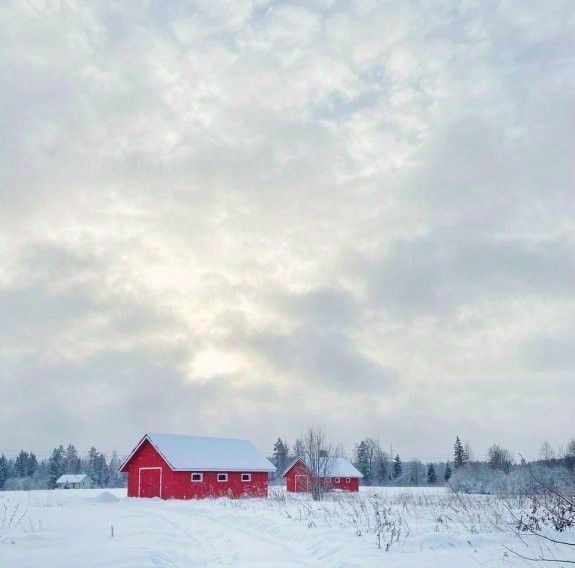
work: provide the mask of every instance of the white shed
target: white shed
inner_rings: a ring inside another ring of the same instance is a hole
[[[60,477],[56,482],[57,488],[72,489],[87,489],[91,488],[91,480],[87,474],[65,474]]]

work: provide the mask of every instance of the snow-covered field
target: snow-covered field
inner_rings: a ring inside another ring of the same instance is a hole
[[[506,529],[506,506],[496,498],[475,496],[459,498],[442,489],[368,488],[355,495],[332,494],[323,503],[314,503],[308,497],[287,495],[282,489],[271,488],[270,499],[231,500],[167,501],[125,498],[125,490],[62,490],[0,493],[0,564],[1,568],[52,567],[243,566],[298,567],[302,566],[357,567],[385,566],[410,567],[522,566],[525,562],[506,551],[503,545],[525,553],[518,538]]]

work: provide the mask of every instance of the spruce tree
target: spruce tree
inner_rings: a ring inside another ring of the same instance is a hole
[[[109,483],[110,487],[122,487],[122,479],[121,475],[118,470],[118,469],[121,464],[116,452],[114,451],[111,458],[108,466],[109,476]]]
[[[448,482],[452,474],[452,472],[448,461],[446,464],[444,475],[444,478],[445,482]]]
[[[374,476],[370,456],[370,449],[367,442],[363,440],[355,447],[355,464],[357,468],[363,475],[363,483],[367,485],[371,485]]]
[[[48,463],[49,477],[48,482],[49,488],[56,488],[56,483],[59,477],[65,473],[64,449],[62,445],[54,449]]]
[[[274,446],[272,460],[277,469],[278,474],[281,475],[289,465],[289,448],[287,444],[283,442],[279,436]]]
[[[402,463],[399,455],[398,453],[394,459],[393,466],[393,478],[396,480],[400,478],[402,474]]]
[[[92,446],[89,451],[88,456],[87,469],[87,473],[90,478],[93,485],[95,486],[99,486],[99,476],[98,453],[95,447]]]
[[[465,450],[461,441],[457,435],[456,440],[454,447],[454,466],[456,469],[461,467],[465,464],[466,460]]]
[[[0,489],[2,489],[5,483],[9,476],[9,463],[6,457],[5,457],[3,453],[0,457]]]
[[[389,478],[388,463],[388,456],[378,447],[377,453],[375,458],[374,471],[374,479],[378,485],[384,484],[388,482]]]
[[[81,462],[77,450],[73,444],[69,444],[66,449],[65,459],[65,463],[66,473],[71,474],[76,474],[80,473],[81,467]]]
[[[19,477],[26,477],[28,474],[28,453],[22,450],[18,455],[15,460],[14,465],[14,470],[18,478]]]
[[[427,483],[430,484],[434,484],[437,482],[437,478],[436,473],[434,467],[432,463],[429,463],[427,469]]]
[[[30,452],[28,456],[27,473],[28,476],[33,476],[36,472],[38,470],[39,464],[37,458],[33,452]]]

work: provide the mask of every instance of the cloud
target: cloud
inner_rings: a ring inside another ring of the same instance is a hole
[[[322,389],[363,393],[376,390],[385,394],[393,381],[393,374],[390,370],[382,368],[359,350],[346,336],[340,333],[326,332],[320,333],[304,328],[290,334],[260,334],[250,339],[249,346],[269,361],[277,369],[291,374],[294,384],[303,383],[298,387],[305,390],[311,384]]]
[[[504,420],[489,426],[493,416],[503,416],[514,400],[534,408],[543,397],[556,420],[538,424],[539,438],[561,443],[570,408],[560,389],[569,373],[569,331],[564,319],[574,306],[573,144],[575,63],[572,54],[573,23],[569,1],[478,4],[436,3],[424,6],[386,2],[210,2],[198,1],[138,5],[3,2],[0,8],[0,124],[6,135],[0,144],[0,389],[7,395],[0,444],[31,447],[56,445],[66,432],[76,432],[76,443],[122,447],[154,422],[158,428],[244,435],[269,445],[269,423],[288,439],[319,420],[349,447],[363,434],[398,440],[413,453],[448,453],[455,433],[487,447],[503,430]],[[538,449],[532,425],[517,413],[511,441]],[[515,377],[523,377],[530,390],[523,396]]]
[[[410,240],[391,243],[389,253],[380,260],[368,264],[365,272],[368,276],[369,295],[373,303],[393,312],[416,314],[436,314],[481,302],[485,300],[518,299],[528,296],[570,299],[575,288],[575,265],[573,261],[573,245],[563,239],[532,243],[521,240],[455,238],[453,233],[431,235]]]

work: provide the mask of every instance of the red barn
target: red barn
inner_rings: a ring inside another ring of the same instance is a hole
[[[335,490],[354,491],[359,491],[359,479],[363,477],[361,473],[345,458],[331,458],[325,468],[325,472],[322,476],[322,482],[328,487]],[[286,488],[288,492],[309,492],[311,485],[312,473],[302,458],[296,458],[288,467],[284,472],[283,476],[286,480]]]
[[[118,470],[128,474],[128,497],[159,497],[163,499],[188,499],[223,496],[238,497],[266,497],[268,488],[268,473],[275,471],[275,467],[247,440],[150,433],[144,436]]]

